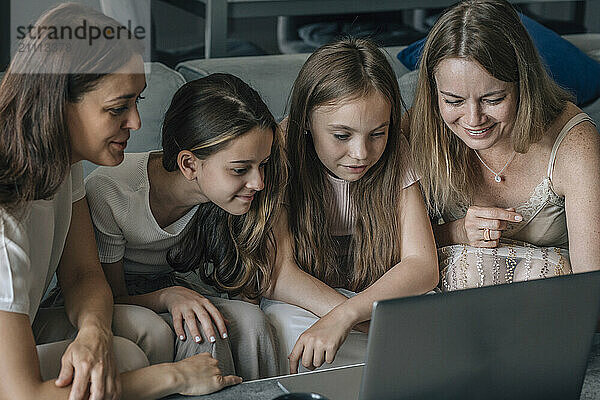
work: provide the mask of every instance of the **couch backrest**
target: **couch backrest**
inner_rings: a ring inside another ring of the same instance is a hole
[[[189,81],[200,78],[213,73],[224,72],[236,75],[258,91],[276,119],[281,120],[286,114],[286,106],[292,85],[302,66],[310,54],[309,53],[297,54],[241,57],[191,60],[181,63],[175,68]],[[384,49],[397,77],[409,72],[395,56],[402,47],[391,47]]]

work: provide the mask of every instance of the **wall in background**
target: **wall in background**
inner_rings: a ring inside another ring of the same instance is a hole
[[[204,22],[202,18],[197,17],[157,0],[152,0],[153,13],[155,18],[156,45],[158,49],[189,48],[202,44],[204,40]],[[40,0],[32,1],[10,0],[0,0],[0,13],[1,25],[3,30],[0,34],[0,70],[4,70],[8,61],[6,49],[10,47],[8,27],[6,23],[7,17],[6,11],[7,3],[15,4],[11,10],[11,15],[26,24],[34,20],[45,10],[60,2],[60,0]],[[234,20],[230,25],[230,37],[251,41],[269,53],[273,54],[278,52],[276,33],[276,18],[249,18]],[[556,3],[538,4],[530,6],[531,11],[548,19],[559,20],[568,20],[575,17],[575,8],[572,2],[565,1]],[[99,0],[75,0],[95,8],[100,9]]]

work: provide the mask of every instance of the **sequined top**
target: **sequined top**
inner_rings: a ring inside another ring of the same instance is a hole
[[[522,215],[524,219],[521,223],[511,223],[503,233],[503,237],[509,239],[520,242],[524,242],[541,247],[557,247],[568,250],[568,237],[564,197],[557,195],[553,189],[552,182],[552,177],[557,150],[567,133],[575,126],[585,121],[594,122],[586,113],[579,113],[567,122],[557,137],[551,152],[546,177],[534,189],[528,201],[515,207],[516,211]],[[443,216],[444,221],[448,222],[465,217],[468,206],[457,205],[447,209]]]

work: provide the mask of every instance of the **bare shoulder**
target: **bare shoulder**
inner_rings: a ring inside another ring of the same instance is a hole
[[[585,121],[573,127],[566,135],[560,145],[557,152],[553,177],[553,181],[555,188],[559,191],[563,192],[573,186],[585,183],[589,179],[594,178],[595,181],[600,173],[600,136],[596,127],[590,121]],[[562,126],[574,116],[582,112],[579,108],[569,102],[568,106],[559,118],[563,121]]]

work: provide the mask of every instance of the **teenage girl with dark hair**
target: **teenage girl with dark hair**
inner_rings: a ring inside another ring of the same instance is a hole
[[[269,285],[271,270],[273,214],[277,211],[282,187],[282,150],[275,120],[257,93],[237,77],[226,74],[215,74],[186,84],[176,93],[166,114],[162,131],[163,151],[127,154],[122,165],[116,168],[98,168],[86,181],[101,261],[117,302],[144,306],[165,315],[178,336],[176,360],[208,350],[219,360],[224,371],[237,373],[247,380],[278,374],[277,352],[271,326],[257,306],[248,302],[218,297],[222,294],[258,298]]]

